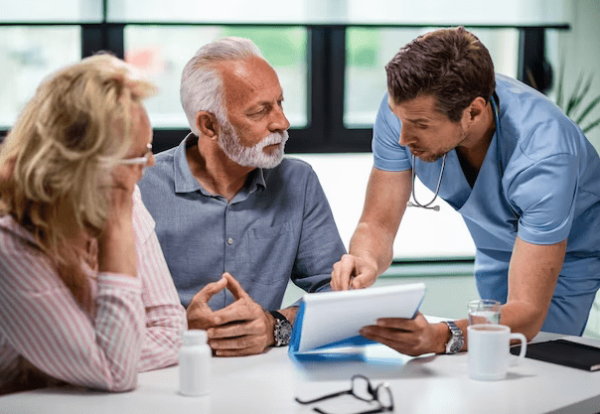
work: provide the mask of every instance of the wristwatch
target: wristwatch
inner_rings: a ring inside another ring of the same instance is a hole
[[[279,347],[288,345],[291,337],[292,329],[291,323],[280,313],[276,311],[268,311],[274,317],[275,321],[274,329],[273,334],[274,334],[275,346]]]
[[[464,344],[464,336],[462,330],[452,321],[443,321],[448,327],[452,335],[450,339],[446,345],[446,354],[454,354],[460,351]]]

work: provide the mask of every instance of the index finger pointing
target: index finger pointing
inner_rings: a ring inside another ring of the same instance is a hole
[[[338,282],[342,290],[347,290],[350,288],[351,282],[355,272],[355,266],[356,266],[354,258],[350,255],[346,254],[341,258],[339,271],[338,276],[339,277]]]

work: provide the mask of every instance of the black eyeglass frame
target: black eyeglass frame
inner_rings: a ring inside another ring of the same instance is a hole
[[[337,392],[309,400],[301,400],[296,397],[295,399],[299,404],[307,405],[345,395],[350,395],[362,401],[369,402],[375,401],[379,404],[379,408],[355,413],[351,414],[373,414],[385,412],[390,412],[394,411],[394,405],[392,393],[388,383],[381,383],[375,387],[373,387],[369,378],[363,375],[358,374],[352,376],[350,389]],[[364,379],[367,384],[367,391],[371,397],[370,400],[359,395],[354,392],[355,382],[358,379]],[[388,392],[390,399],[390,406],[386,406],[382,404],[379,398],[379,394],[380,390],[384,390]],[[313,410],[321,414],[330,414],[318,407],[314,407]]]

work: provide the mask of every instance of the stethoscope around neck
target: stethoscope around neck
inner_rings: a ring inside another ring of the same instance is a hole
[[[430,205],[434,203],[438,196],[440,187],[444,172],[447,155],[448,154],[444,154],[443,156],[441,169],[433,199],[426,204],[422,204],[417,200],[415,190],[416,169],[415,162],[415,157],[416,156],[412,155],[412,197],[414,201],[407,201],[407,207],[418,207],[423,208],[428,210],[439,211],[441,206],[437,205],[433,206]]]
[[[411,192],[413,201],[407,201],[407,207],[418,207],[429,210],[436,211],[440,211],[440,206],[438,205],[432,206],[438,196],[446,162],[447,154],[443,155],[442,163],[440,172],[434,196],[428,203],[422,204],[417,200],[415,192],[416,167],[415,162],[415,157],[412,153],[412,190]],[[500,133],[498,110],[493,95],[490,100],[493,110],[497,132]]]

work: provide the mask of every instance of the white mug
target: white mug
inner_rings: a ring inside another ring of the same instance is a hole
[[[509,326],[490,324],[477,324],[468,326],[468,354],[469,374],[470,378],[478,380],[500,380],[505,378],[508,367],[519,363],[525,356],[527,345],[526,337],[522,334],[518,333],[511,333]],[[521,350],[518,357],[513,357],[509,351],[510,339],[517,339],[521,341]]]

